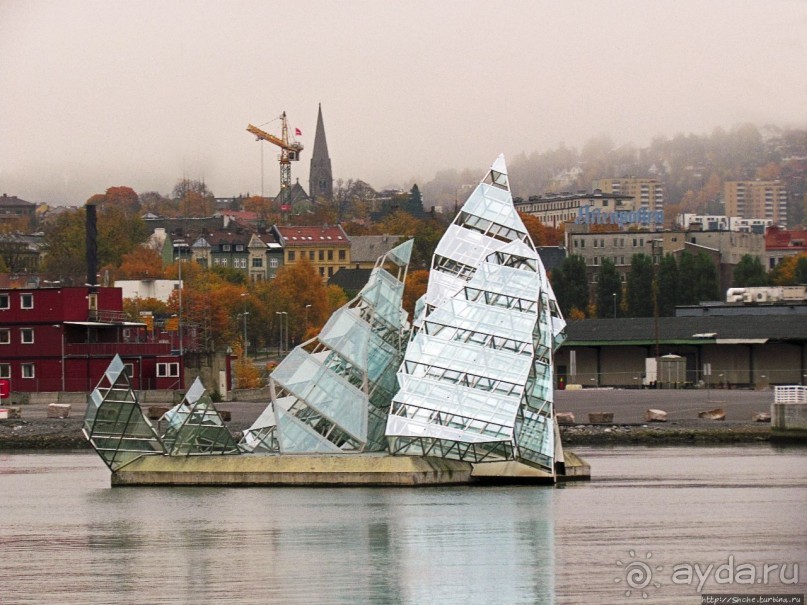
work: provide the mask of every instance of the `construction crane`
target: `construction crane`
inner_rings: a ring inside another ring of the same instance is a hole
[[[281,148],[281,153],[279,157],[280,169],[280,193],[278,197],[281,207],[281,212],[285,214],[291,210],[291,162],[299,160],[303,145],[295,141],[290,142],[286,115],[285,110],[280,117],[282,128],[280,137],[270,134],[251,124],[248,125],[247,130],[256,136],[258,140],[265,140]]]

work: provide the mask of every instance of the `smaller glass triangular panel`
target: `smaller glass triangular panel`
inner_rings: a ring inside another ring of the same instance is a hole
[[[144,455],[164,454],[164,448],[154,428],[142,411],[133,390],[121,359],[117,354],[90,396],[85,414],[83,433],[96,451],[112,471],[116,471],[127,464]]]
[[[182,402],[167,412],[162,418],[168,423],[163,439],[166,443],[170,443],[169,455],[184,455],[239,454],[240,450],[234,438],[224,424],[225,423],[198,377],[187,392]]]
[[[391,261],[401,266],[409,264],[413,247],[413,240],[410,239],[387,252],[387,258]]]

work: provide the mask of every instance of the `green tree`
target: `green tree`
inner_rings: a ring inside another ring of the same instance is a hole
[[[733,285],[736,287],[756,287],[768,285],[769,281],[768,276],[759,258],[746,253],[734,269],[733,278]]]
[[[667,254],[661,260],[658,268],[657,285],[657,296],[659,312],[659,316],[673,316],[680,297],[680,285],[678,265],[673,255]]]
[[[695,263],[697,280],[696,284],[697,302],[720,300],[719,285],[717,270],[711,258],[707,255],[703,253],[699,253],[695,258]]]
[[[589,302],[589,291],[585,260],[579,254],[566,257],[561,265],[552,271],[551,280],[561,313],[566,317],[570,316],[573,309],[585,313]]]
[[[678,282],[679,288],[678,305],[693,305],[699,303],[696,285],[697,279],[695,261],[694,255],[686,251],[681,254],[678,266],[679,278]]]
[[[794,272],[795,284],[807,284],[807,255],[801,255],[796,262],[796,266]]]
[[[45,228],[44,245],[47,251],[44,267],[45,272],[50,279],[58,279],[67,285],[82,284],[86,282],[86,209],[82,208],[76,211],[62,213]],[[98,266],[120,266],[124,256],[132,251],[148,238],[148,229],[142,220],[125,209],[117,206],[101,206],[98,211],[97,232],[98,254]]]
[[[596,291],[597,318],[609,318],[620,315],[620,309],[622,301],[622,286],[620,276],[614,263],[609,259],[604,259],[598,272],[598,279]]]
[[[653,289],[654,271],[651,256],[644,254],[636,254],[632,257],[630,270],[627,277],[626,299],[627,305],[627,315],[631,317],[652,317],[654,312],[653,295]]]

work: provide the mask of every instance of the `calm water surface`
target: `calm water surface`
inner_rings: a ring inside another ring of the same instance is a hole
[[[704,581],[701,592],[804,593],[807,588],[807,452],[766,446],[712,448],[577,448],[591,462],[595,478],[591,482],[560,487],[423,488],[418,489],[198,488],[109,488],[109,473],[94,453],[46,454],[34,453],[0,454],[0,603],[104,604],[109,603],[392,603],[649,603],[700,604],[696,583],[672,582],[672,568],[685,564],[716,567],[729,561],[761,568],[765,564],[785,564],[785,584],[775,573],[766,585],[717,584],[713,573]],[[650,583],[627,573],[640,562],[648,566]]]

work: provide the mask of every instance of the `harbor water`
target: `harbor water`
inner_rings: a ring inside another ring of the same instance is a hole
[[[576,448],[591,463],[593,481],[556,487],[300,488],[109,488],[109,472],[94,453],[0,453],[0,604],[191,603],[385,603],[396,604],[451,603],[700,603],[702,594],[804,594],[807,584],[807,452],[803,449],[783,449],[765,446]]]

